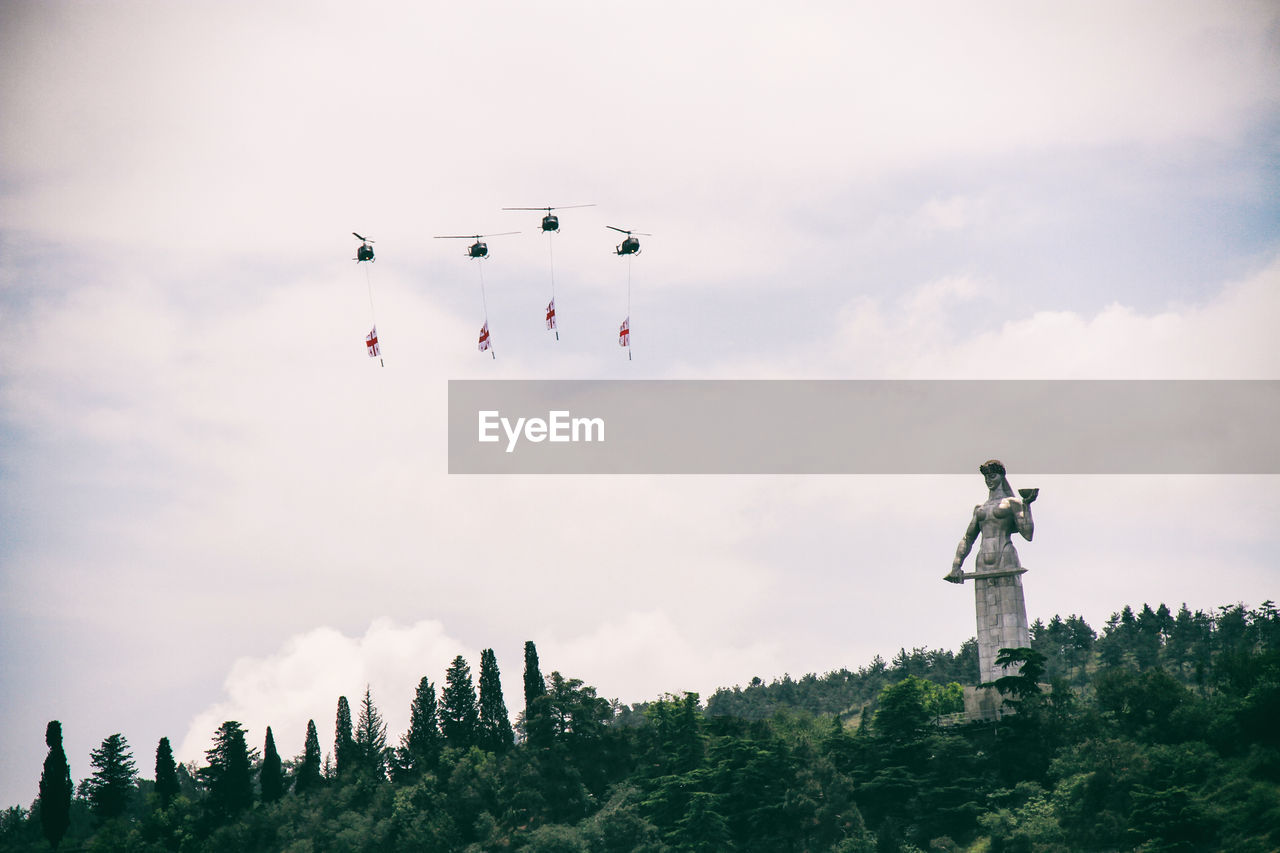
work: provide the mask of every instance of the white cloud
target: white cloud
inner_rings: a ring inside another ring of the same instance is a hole
[[[332,628],[322,627],[289,638],[277,652],[263,657],[241,657],[234,662],[224,684],[225,698],[195,715],[175,754],[181,761],[202,761],[217,728],[226,720],[238,720],[249,732],[251,745],[262,743],[267,725],[272,727],[278,750],[287,757],[301,752],[308,720],[315,720],[323,752],[331,751],[338,696],[347,696],[355,720],[367,685],[375,704],[388,726],[388,741],[394,745],[399,742],[399,734],[407,728],[410,705],[421,677],[428,676],[439,692],[448,666],[459,653],[470,663],[474,682],[478,677],[479,654],[447,634],[442,623],[428,619],[404,626],[387,619],[376,619],[361,637],[349,637]]]
[[[162,7],[117,4],[34,15],[6,43],[4,112],[25,117],[3,131],[6,171],[23,179],[23,193],[6,198],[4,227],[132,245],[148,241],[222,251],[256,238],[310,246],[341,217],[411,234],[494,216],[502,204],[536,203],[547,191],[606,203],[651,223],[662,208],[700,211],[704,227],[741,209],[758,214],[779,199],[814,199],[833,186],[961,158],[1078,146],[1158,145],[1182,139],[1231,140],[1276,100],[1277,55],[1266,40],[1276,13],[1265,5],[1128,4],[1028,12],[997,5],[853,6],[804,11],[750,3],[727,16],[715,7],[658,6],[642,17],[626,9],[374,6],[356,13],[344,7],[309,7],[305,15],[268,3],[239,14],[215,3]],[[938,222],[954,227],[964,211],[941,207]]]
[[[630,702],[653,699],[667,693],[698,692],[705,701],[714,690],[741,673],[775,672],[779,664],[778,640],[750,635],[735,629],[730,637],[684,613],[675,618],[669,609],[641,611],[623,611],[581,635],[562,636],[554,633],[538,648],[545,673],[557,669],[567,676],[581,677],[604,696]],[[716,620],[717,611],[708,607],[707,615]],[[679,587],[682,595],[690,585],[686,582]]]
[[[1227,285],[1202,303],[1174,305],[1152,314],[1114,303],[1091,315],[1062,310],[1020,310],[1015,288],[1000,288],[959,275],[919,285],[891,304],[867,296],[848,301],[830,338],[816,341],[780,371],[777,358],[764,365],[738,363],[734,369],[742,375],[813,375],[816,369],[826,376],[879,378],[990,379],[1268,379],[1280,377],[1280,351],[1274,345],[1273,330],[1280,321],[1280,260],[1244,279]],[[981,306],[996,320],[985,328],[981,310],[955,310],[966,301]]]

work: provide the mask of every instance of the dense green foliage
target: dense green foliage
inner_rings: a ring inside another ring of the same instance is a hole
[[[260,789],[262,802],[268,804],[278,800],[283,796],[285,789],[285,780],[283,770],[283,765],[275,744],[272,730],[269,725],[266,730],[262,763],[259,774],[260,778]]]
[[[303,754],[294,779],[294,789],[300,793],[318,789],[322,783],[321,766],[321,756],[318,735],[314,720],[308,720]]]
[[[452,662],[446,673],[446,680],[439,711],[441,731],[447,744],[456,749],[465,750],[477,743],[479,734],[479,711],[470,669],[463,657],[459,655]]]
[[[976,659],[966,674],[957,663],[972,656],[919,650],[857,670],[718,691],[705,709],[695,694],[667,695],[641,706],[621,708],[581,681],[554,672],[527,688],[521,741],[506,749],[441,735],[443,719],[464,720],[472,682],[464,661],[455,659],[439,709],[431,682],[422,678],[390,776],[323,774],[269,803],[264,783],[235,809],[219,789],[234,754],[266,773],[267,762],[245,752],[239,723],[225,723],[196,778],[179,766],[181,792],[167,806],[140,780],[124,815],[97,825],[88,820],[88,787],[73,800],[67,840],[90,850],[187,851],[574,851],[968,851],[986,853],[1097,850],[1269,851],[1280,846],[1280,616],[1269,601],[1255,611],[1233,605],[1210,614],[1127,608],[1108,622],[1100,638],[1078,617],[1035,624],[1030,648],[1008,650],[1004,657],[1022,668],[1006,686],[1018,712],[993,724],[957,721],[963,683],[973,687]],[[48,850],[36,814],[17,807],[0,815],[0,850]],[[359,729],[384,731],[367,690]],[[288,761],[299,784],[309,760]],[[378,739],[357,733],[352,744]],[[312,752],[313,723],[304,753]]]
[[[409,728],[402,738],[401,746],[398,751],[398,775],[406,779],[420,777],[423,773],[436,770],[443,747],[443,738],[439,726],[438,711],[434,686],[425,675],[420,681],[411,707]]]
[[[788,674],[767,684],[760,678],[754,678],[748,688],[719,689],[708,699],[707,712],[711,716],[726,715],[750,719],[768,719],[780,710],[804,710],[816,715],[829,714],[845,719],[858,716],[861,708],[874,700],[885,686],[913,676],[939,684],[973,684],[979,666],[976,640],[971,639],[962,644],[958,652],[917,648],[909,652],[902,648],[889,664],[878,655],[870,664],[855,671],[843,669],[820,676],[811,673],[796,681]]]
[[[479,681],[479,730],[478,743],[483,749],[502,754],[513,746],[514,736],[503,696],[499,671],[495,655],[492,649],[486,649],[482,651]]]
[[[214,735],[214,744],[206,753],[207,765],[199,770],[198,776],[208,792],[209,807],[213,814],[222,818],[229,818],[250,807],[253,801],[252,766],[255,755],[251,755],[246,742],[246,732],[237,721],[225,721]]]
[[[70,810],[73,791],[69,768],[62,743],[62,730],[60,721],[49,721],[46,730],[46,743],[49,748],[40,781],[38,804],[43,833],[52,848],[56,849],[70,825]]]
[[[167,737],[161,737],[157,747],[155,767],[155,791],[161,808],[167,808],[180,792],[177,766],[175,761],[170,742]],[[267,736],[270,738],[270,729]]]
[[[529,745],[538,748],[546,747],[551,740],[550,722],[547,710],[545,681],[541,673],[538,655],[535,644],[528,640],[525,644],[525,666],[523,675],[525,706],[519,725]]]
[[[387,728],[373,701],[370,689],[367,685],[355,732],[354,743],[358,773],[370,780],[383,781],[386,777],[388,750],[386,738]]]
[[[339,696],[335,721],[334,753],[336,768],[336,775],[341,778],[346,778],[353,774],[356,762],[356,750],[353,735],[352,719],[349,703],[346,696]]]
[[[95,770],[87,785],[88,797],[95,815],[102,822],[125,814],[137,778],[136,767],[128,742],[122,734],[117,733],[106,737],[98,749],[91,752],[91,763]]]

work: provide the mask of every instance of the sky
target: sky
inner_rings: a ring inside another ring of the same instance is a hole
[[[535,640],[542,663],[623,702],[850,667],[917,646],[954,649],[974,633],[972,591],[941,582],[984,484],[973,477],[466,477],[447,474],[448,379],[1280,379],[1280,10],[1273,2],[1111,2],[1105,3],[183,3],[6,2],[0,6],[0,541],[0,807],[36,798],[46,721],[61,719],[73,779],[91,775],[90,749],[121,731],[148,777],[159,737],[170,737],[180,760],[200,760],[220,722],[237,719],[259,745],[269,724],[283,755],[300,754],[309,718],[330,750],[337,697],[372,695],[398,742],[420,677],[440,685],[450,660],[494,648],[513,718],[522,705],[523,642]],[[1280,479],[1274,476],[1044,476],[1005,459],[1013,487],[1038,486],[1036,540],[1020,545],[1029,618],[1080,613],[1097,629],[1124,604],[1255,605],[1280,593]],[[502,233],[482,266],[448,235]],[[649,233],[633,261],[615,256],[612,226]],[[538,214],[501,208],[581,205],[560,211],[561,234],[541,235]],[[377,263],[356,266],[354,230],[376,240]],[[376,321],[386,367],[365,356],[364,337]],[[633,360],[616,344],[618,324],[630,313]],[[554,285],[560,341],[542,325]],[[496,358],[475,349],[486,316]],[[1017,418],[973,401],[974,418]]]

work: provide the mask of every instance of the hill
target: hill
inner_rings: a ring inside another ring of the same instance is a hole
[[[1267,601],[1255,610],[1235,604],[1210,612],[1127,606],[1109,618],[1100,635],[1077,616],[1034,623],[1030,653],[1038,655],[1053,689],[1043,692],[1032,678],[1013,694],[1018,713],[1000,722],[938,727],[937,713],[977,668],[972,640],[955,653],[917,649],[858,668],[718,690],[703,707],[695,694],[668,695],[629,709],[601,698],[592,687],[556,672],[542,678],[532,643],[526,647],[525,702],[514,727],[508,722],[491,654],[482,659],[478,694],[465,661],[456,658],[439,693],[425,677],[415,698],[412,729],[392,746],[368,691],[354,712],[344,698],[338,703],[338,753],[321,761],[317,746],[281,763],[271,740],[252,750],[235,720],[224,723],[204,766],[166,767],[157,747],[157,781],[139,780],[123,735],[110,735],[93,757],[96,774],[76,787],[58,850],[346,852],[364,850],[516,851],[859,851],[1280,850],[1280,613]],[[49,850],[58,797],[0,815],[0,850]]]

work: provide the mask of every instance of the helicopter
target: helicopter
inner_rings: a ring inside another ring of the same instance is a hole
[[[641,236],[653,236],[645,232],[636,232],[611,226],[605,226],[608,228],[627,235],[625,239],[615,249],[617,255],[634,255],[640,253],[640,243],[638,239],[632,235],[637,234]]]
[[[357,250],[357,256],[353,259],[359,262],[368,261],[372,262],[375,260],[374,251],[371,245],[374,241],[363,237],[356,232],[352,232],[354,236],[362,241],[362,245]]]
[[[544,233],[558,233],[559,229],[559,219],[551,212],[557,209],[568,209],[595,206],[594,204],[580,204],[557,207],[513,207],[503,208],[503,210],[544,210],[548,213],[542,218],[541,229]]]
[[[482,239],[486,237],[503,236],[518,234],[521,232],[503,232],[501,233],[486,235],[443,235],[435,237],[435,239],[472,239],[476,241],[468,249],[468,253],[469,258],[482,259],[488,256],[488,249],[487,244]]]

